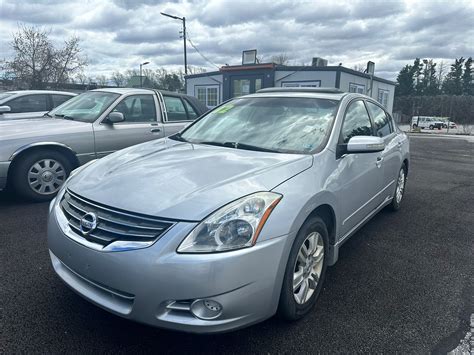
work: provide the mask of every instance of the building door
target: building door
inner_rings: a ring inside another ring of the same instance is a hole
[[[231,77],[231,97],[236,97],[250,94],[254,93],[262,88],[263,80],[263,75],[254,75],[250,76],[237,76]]]

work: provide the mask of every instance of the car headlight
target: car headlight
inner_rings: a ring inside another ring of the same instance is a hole
[[[271,192],[259,192],[239,199],[225,206],[213,213],[204,220],[186,237],[178,248],[178,253],[206,253],[226,251],[249,247],[255,244],[259,234],[265,223],[272,211],[281,199],[282,195]]]

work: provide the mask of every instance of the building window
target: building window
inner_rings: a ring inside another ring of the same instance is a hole
[[[317,81],[302,81],[298,82],[294,81],[283,82],[281,83],[281,87],[320,87],[321,85],[321,81],[319,80],[315,80]]]
[[[216,107],[219,103],[219,90],[218,86],[198,86],[200,87],[196,87],[195,96],[197,99],[209,108]]]
[[[207,88],[207,106],[212,107],[213,107],[217,106],[218,102],[217,88],[213,87],[215,88]]]
[[[357,93],[364,94],[365,92],[365,85],[361,84],[353,83],[349,83],[349,92],[353,93]]]
[[[388,90],[380,89],[378,91],[378,97],[377,101],[381,104],[386,108],[388,107],[388,102],[389,92]]]

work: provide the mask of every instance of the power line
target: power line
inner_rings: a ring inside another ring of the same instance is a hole
[[[200,51],[192,41],[189,36],[189,31],[187,31],[187,39],[190,44],[194,49],[205,61],[214,66],[218,69],[220,69],[220,67],[208,58],[203,54]]]

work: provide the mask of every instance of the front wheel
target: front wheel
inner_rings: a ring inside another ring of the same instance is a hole
[[[53,150],[46,150],[46,149],[33,152],[21,158],[15,166],[12,174],[14,187],[17,192],[24,197],[30,200],[37,201],[47,201],[53,198],[67,178],[72,168],[71,162],[61,154]]]
[[[396,211],[400,209],[402,199],[405,191],[406,179],[406,170],[405,165],[403,165],[399,172],[395,191],[391,204],[389,206],[392,211]]]
[[[301,318],[309,312],[314,306],[321,290],[327,266],[328,246],[328,234],[326,226],[322,219],[318,217],[312,217],[304,223],[297,235],[291,250],[287,264],[279,302],[278,315],[287,320],[296,320]]]

